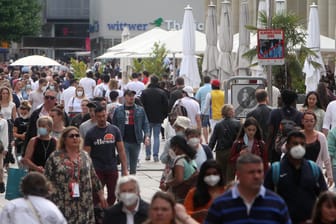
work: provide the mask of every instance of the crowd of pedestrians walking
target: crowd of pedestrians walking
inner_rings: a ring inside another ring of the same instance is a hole
[[[3,174],[16,160],[21,169],[28,169],[29,173],[24,177],[20,186],[23,198],[11,200],[0,213],[0,223],[76,223],[80,224],[107,223],[133,224],[142,223],[160,224],[171,223],[205,223],[209,224],[228,223],[336,223],[336,197],[333,186],[336,179],[336,117],[334,111],[336,101],[331,99],[332,90],[322,82],[317,90],[307,94],[302,108],[296,105],[297,95],[293,90],[283,90],[275,107],[270,106],[267,91],[261,86],[254,93],[257,107],[251,110],[244,119],[237,119],[234,106],[225,101],[225,93],[219,80],[204,76],[204,85],[196,89],[186,85],[180,76],[173,82],[145,72],[132,74],[129,82],[125,83],[118,72],[101,74],[88,68],[86,76],[76,80],[70,70],[64,69],[54,71],[48,67],[24,69],[0,67],[0,194],[6,191]],[[140,151],[143,146],[145,151],[145,160],[165,164],[158,192],[154,194],[151,203],[142,200],[139,182],[136,176]],[[321,99],[322,85],[328,90],[329,98]],[[160,138],[165,139],[164,148],[160,151]]]

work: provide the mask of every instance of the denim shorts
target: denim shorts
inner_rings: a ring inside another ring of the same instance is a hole
[[[206,127],[210,126],[209,115],[205,115],[203,114],[202,113],[201,118],[202,127]]]

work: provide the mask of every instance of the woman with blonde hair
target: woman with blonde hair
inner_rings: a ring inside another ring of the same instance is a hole
[[[13,122],[16,118],[17,116],[16,105],[13,101],[12,90],[8,87],[3,85],[0,89],[0,111],[4,119],[7,120],[8,128],[9,132],[8,133],[8,151],[4,161],[4,167],[8,166],[9,162],[14,163],[15,161],[12,152],[12,146],[11,142],[13,141],[13,131],[12,133],[13,126]]]
[[[36,136],[29,140],[25,154],[24,159],[23,157],[22,163],[27,166],[31,170],[37,171],[42,173],[44,172],[44,168],[46,161],[52,152],[55,151],[56,147],[57,140],[50,135],[53,125],[53,121],[51,117],[47,116],[41,116],[37,121],[38,132],[38,136]]]
[[[62,105],[58,105],[56,106],[50,110],[49,115],[53,120],[53,124],[51,134],[51,136],[57,138],[58,140],[62,132],[65,128],[65,116]]]
[[[83,99],[86,99],[85,92],[83,86],[77,86],[75,92],[75,96],[71,97],[71,98],[68,103],[68,105],[66,105],[69,109],[68,108],[69,113],[69,117],[72,118],[78,114],[82,112],[81,103]]]
[[[62,133],[58,142],[57,149],[48,159],[45,166],[45,175],[52,183],[55,189],[50,198],[58,207],[62,212],[66,218],[69,224],[82,223],[95,224],[94,214],[93,193],[97,193],[99,197],[101,208],[107,208],[107,202],[104,196],[103,188],[97,176],[88,153],[82,150],[82,140],[80,137],[78,128],[69,125]]]

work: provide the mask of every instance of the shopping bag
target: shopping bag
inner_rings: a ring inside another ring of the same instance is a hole
[[[22,197],[22,195],[20,192],[20,185],[21,179],[29,172],[25,169],[17,168],[10,168],[8,169],[7,186],[5,195],[5,199],[10,200],[17,198]]]

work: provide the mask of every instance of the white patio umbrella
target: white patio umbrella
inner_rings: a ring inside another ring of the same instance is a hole
[[[257,28],[260,29],[264,29],[266,28],[265,25],[262,24],[259,17],[259,13],[263,12],[264,14],[266,11],[267,18],[269,14],[269,0],[259,0],[258,7],[258,13]]]
[[[217,61],[218,57],[217,38],[217,25],[216,10],[216,6],[215,6],[212,1],[211,3],[208,7],[208,13],[206,19],[205,27],[206,41],[206,47],[203,60],[202,67],[202,71],[204,74],[214,78],[218,78],[218,70]]]
[[[128,70],[128,66],[131,66],[131,60],[132,59],[124,57],[126,58],[120,58],[120,67],[121,69],[123,82],[126,83],[128,79],[127,80]],[[122,32],[121,37],[121,41],[124,42],[128,40],[129,40],[130,36],[130,32],[128,26],[125,26]]]
[[[232,19],[231,2],[226,0],[221,3],[221,11],[219,31],[218,40],[219,48],[220,50],[218,59],[219,73],[219,79],[222,81],[229,78],[232,74],[232,63],[231,54],[233,46],[233,33],[231,23]]]
[[[248,1],[246,0],[241,0],[240,5],[240,10],[239,31],[239,47],[236,64],[237,65],[238,75],[247,75],[247,71],[250,64],[248,60],[244,57],[243,56],[250,48],[249,49],[250,41],[250,33],[246,28],[245,26],[248,25],[249,18],[248,7]]]
[[[17,60],[11,64],[9,65],[14,66],[62,66],[58,62],[50,58],[38,55],[33,55],[25,57],[24,57]]]
[[[195,52],[195,33],[196,29],[191,7],[188,5],[185,9],[184,17],[182,27],[182,35],[183,33],[182,44],[183,48],[182,50],[183,56],[180,68],[180,76],[185,79],[185,84],[194,88],[198,88],[200,83],[201,82],[197,64],[197,60],[194,56]]]
[[[306,75],[305,81],[306,89],[306,94],[310,91],[315,91],[321,76],[321,74],[325,73],[325,69],[323,61],[320,50],[320,37],[319,18],[317,5],[313,3],[310,7],[310,11],[308,25],[307,47],[315,52],[316,56],[309,55],[306,59],[304,65],[303,71]],[[315,62],[320,64],[320,68],[314,68],[311,62]]]

